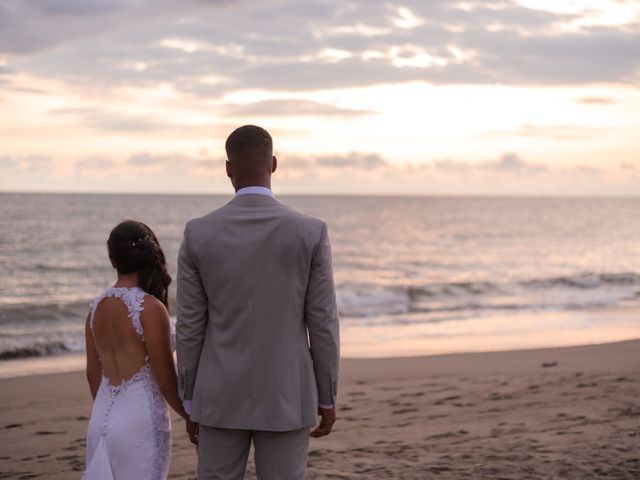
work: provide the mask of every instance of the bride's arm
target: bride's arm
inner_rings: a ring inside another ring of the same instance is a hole
[[[141,322],[143,327],[147,351],[153,372],[161,392],[168,404],[183,418],[189,418],[178,395],[177,376],[172,352],[169,315],[164,305],[157,298],[150,296],[145,296],[144,308],[141,314]]]
[[[89,325],[91,313],[87,317],[85,324],[86,361],[86,374],[92,397],[95,400],[96,395],[101,382],[101,367],[98,353],[94,341],[91,329]]]

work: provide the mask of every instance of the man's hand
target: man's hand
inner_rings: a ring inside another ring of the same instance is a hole
[[[320,425],[310,432],[311,437],[317,438],[329,435],[336,420],[336,412],[335,406],[329,409],[318,408],[318,413],[321,418]]]
[[[191,443],[197,446],[199,443],[199,424],[190,420],[191,419],[186,419],[186,430],[189,436]]]

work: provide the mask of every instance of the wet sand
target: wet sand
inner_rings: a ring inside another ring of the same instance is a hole
[[[473,353],[411,358],[344,360],[336,428],[330,437],[310,441],[308,479],[365,479],[541,479],[640,478],[640,340],[599,345],[489,353]],[[85,433],[90,412],[90,395],[82,372],[0,379],[0,479],[20,478],[66,479],[79,478],[84,467]],[[196,450],[188,443],[181,421],[175,418],[171,478],[195,479]],[[256,478],[251,462],[246,478]]]

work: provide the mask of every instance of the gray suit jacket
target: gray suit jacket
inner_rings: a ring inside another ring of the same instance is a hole
[[[191,418],[204,425],[222,428],[279,431],[287,431],[316,425],[318,404],[334,404],[336,400],[339,365],[339,329],[331,262],[330,246],[325,223],[285,206],[273,197],[257,194],[246,194],[237,196],[222,208],[187,223],[178,259],[177,300],[177,353],[180,395],[185,400],[192,400]]]

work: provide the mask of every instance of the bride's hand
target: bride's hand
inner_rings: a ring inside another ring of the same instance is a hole
[[[186,430],[189,436],[191,443],[197,446],[199,443],[199,424],[190,420],[191,419],[186,419]]]

